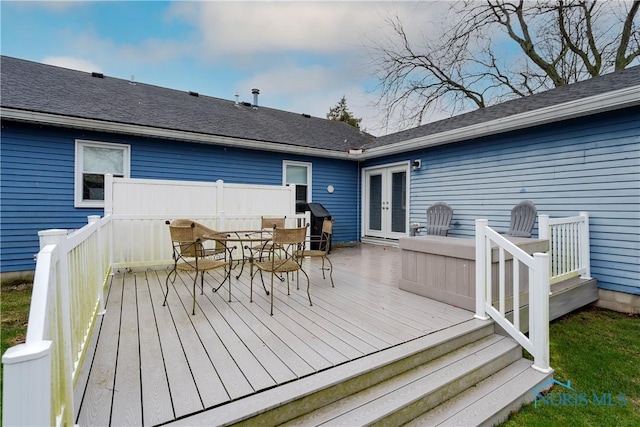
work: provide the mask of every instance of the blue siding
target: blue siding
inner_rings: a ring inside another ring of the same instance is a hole
[[[530,199],[536,204],[539,212],[554,217],[574,216],[580,211],[588,211],[590,218],[592,275],[597,278],[601,288],[640,294],[640,126],[640,107],[620,112],[615,112],[483,138],[467,142],[443,146],[376,160],[374,164],[422,158],[421,170],[411,172],[411,221],[425,222],[426,208],[436,201],[447,201],[454,209],[451,235],[470,237],[474,235],[474,219],[487,217],[491,226],[500,230],[508,229],[511,208],[521,200]],[[537,224],[533,234],[537,234]]]
[[[312,168],[313,176],[313,189],[312,193],[313,201],[322,204],[329,212],[335,221],[334,228],[334,242],[348,242],[359,241],[360,231],[360,202],[357,194],[359,175],[359,170],[356,162],[331,159],[314,159]],[[328,185],[333,185],[335,191],[330,194],[326,190]]]
[[[485,217],[495,229],[507,230],[511,206],[524,199],[533,200],[539,211],[552,217],[571,216],[580,211],[590,212],[592,273],[602,288],[640,294],[640,119],[640,108],[635,108],[473,140],[368,161],[362,163],[214,146],[89,132],[3,122],[0,164],[0,229],[1,271],[32,270],[35,265],[32,258],[38,249],[37,231],[50,228],[76,228],[85,224],[87,215],[102,214],[102,210],[73,208],[74,156],[75,140],[80,139],[129,144],[131,148],[131,173],[134,178],[171,179],[243,183],[282,184],[282,160],[304,161],[313,163],[313,201],[322,203],[336,219],[335,242],[359,241],[360,221],[360,168],[421,158],[424,166],[419,170],[410,172],[410,220],[424,222],[427,206],[438,201],[447,201],[454,209],[452,236],[472,237],[474,230],[474,219]],[[331,184],[336,188],[333,194],[326,193],[326,187]]]
[[[206,181],[223,180],[230,183],[249,183],[282,185],[282,160],[312,162],[314,201],[324,204],[336,219],[335,242],[358,240],[357,167],[355,162],[289,155],[266,151],[254,151],[200,144],[62,129],[52,127],[32,126],[2,121],[2,155],[0,161],[0,212],[2,220],[0,226],[0,272],[31,270],[36,267],[32,257],[39,249],[37,232],[44,229],[57,228],[73,229],[86,225],[87,215],[103,215],[103,209],[74,208],[74,184],[75,140],[80,139],[127,144],[131,145],[131,177],[136,178]],[[331,196],[323,190],[332,183],[337,189]]]

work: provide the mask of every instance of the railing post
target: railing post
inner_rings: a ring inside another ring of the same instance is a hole
[[[549,215],[545,214],[539,214],[538,217],[538,225],[539,223],[538,233],[539,239],[544,240],[549,240],[549,254],[553,253],[552,252],[551,232],[549,220]],[[552,258],[553,257],[549,256],[549,274],[551,274],[551,268]]]
[[[290,189],[290,198],[291,208],[290,206],[291,212],[297,212],[296,199],[296,186],[295,184],[291,184],[286,186]]]
[[[104,191],[104,216],[106,216],[113,213],[113,174],[105,174]]]
[[[582,273],[580,277],[584,279],[591,279],[590,270],[590,248],[589,233],[590,235],[589,226],[589,217],[588,212],[580,212],[579,215],[582,219],[580,226],[580,269]]]
[[[488,320],[489,318],[486,313],[485,307],[486,285],[487,287],[486,280],[487,275],[486,270],[486,264],[485,260],[486,256],[491,256],[491,254],[487,255],[485,249],[485,230],[488,225],[488,219],[475,219],[475,240],[475,263],[476,285],[476,307],[475,318],[483,320]]]
[[[539,216],[538,214],[538,226],[539,224],[538,233],[539,239],[546,240],[544,239],[549,239],[550,234],[549,223],[549,215],[544,214],[540,214]]]
[[[104,246],[104,237],[101,229],[96,223],[100,220],[100,216],[96,215],[92,215],[88,217],[88,224],[96,224],[96,229],[97,246],[96,250],[98,266],[100,274],[101,281],[96,284],[98,287],[97,295],[98,294],[99,302],[98,315],[105,315],[106,309],[104,298],[104,274],[107,269],[105,268],[103,255],[101,257]]]
[[[532,336],[534,351],[534,363],[532,367],[541,372],[547,373],[551,372],[549,354],[549,292],[550,288],[549,275],[549,255],[544,253],[535,253],[533,257],[534,259],[534,269],[533,282],[529,287],[531,294],[530,309],[532,314],[530,316],[530,332]]]
[[[60,303],[60,324],[62,339],[62,343],[53,343],[58,351],[63,365],[68,368],[62,375],[68,375],[64,384],[73,385],[72,371],[73,361],[72,353],[71,324],[71,312],[69,271],[68,250],[66,242],[67,238],[67,230],[53,229],[37,232],[40,238],[41,246],[45,242],[57,245],[58,261],[57,271],[58,275],[56,282],[56,290]],[[71,388],[63,391],[64,395],[63,401],[68,402],[70,410],[73,411],[73,393]],[[30,332],[28,327],[26,341],[29,342],[30,336]]]
[[[52,341],[38,341],[30,344],[20,344],[10,348],[2,355],[3,371],[3,407],[2,424],[6,426],[15,426],[19,425],[46,426],[52,424],[52,398],[51,369],[52,365],[51,356]]]
[[[224,204],[224,181],[220,179],[216,181],[216,193],[217,191],[216,198],[216,210],[213,214],[223,214],[226,209],[225,205]],[[223,230],[222,226],[219,228]]]
[[[52,244],[57,245],[64,241],[68,233],[67,229],[49,229],[47,230],[43,230],[38,232],[39,239],[40,245],[40,251],[46,246]]]

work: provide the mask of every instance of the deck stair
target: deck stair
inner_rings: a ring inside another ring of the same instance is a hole
[[[325,371],[174,422],[172,425],[285,425],[289,426],[326,425],[450,425],[492,425],[505,419],[511,412],[533,398],[532,389],[551,379],[552,374],[543,374],[531,368],[532,362],[522,358],[522,350],[514,340],[496,333],[493,322],[474,319],[404,344]]]

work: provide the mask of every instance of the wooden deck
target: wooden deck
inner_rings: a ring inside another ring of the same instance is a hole
[[[308,262],[305,269],[311,278],[312,308],[308,304],[305,282],[298,291],[292,281],[291,296],[286,296],[286,283],[276,283],[274,316],[269,316],[269,299],[259,283],[254,283],[254,302],[249,303],[249,276],[246,271],[239,279],[232,278],[232,302],[228,303],[228,285],[215,294],[205,283],[205,294],[197,297],[196,316],[191,315],[190,278],[181,275],[170,290],[167,307],[162,306],[165,271],[126,272],[114,274],[109,289],[105,313],[94,328],[91,346],[75,391],[76,421],[78,425],[158,425],[225,404],[246,396],[341,366],[375,353],[472,319],[473,313],[400,290],[397,285],[400,269],[400,249],[363,244],[332,250],[335,288],[321,276],[320,260]],[[221,276],[216,275],[207,279],[215,286]]]

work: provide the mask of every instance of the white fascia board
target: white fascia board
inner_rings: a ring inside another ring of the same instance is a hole
[[[215,145],[230,146],[234,147],[276,152],[331,158],[354,160],[358,155],[335,151],[277,143],[222,136],[137,125],[58,115],[54,114],[28,111],[2,107],[0,111],[0,118],[23,122],[34,123],[104,132],[151,137]]]
[[[627,88],[530,111],[494,120],[408,140],[366,150],[360,157],[361,160],[369,159],[394,154],[481,137],[574,118],[623,108],[640,104],[640,85]]]

